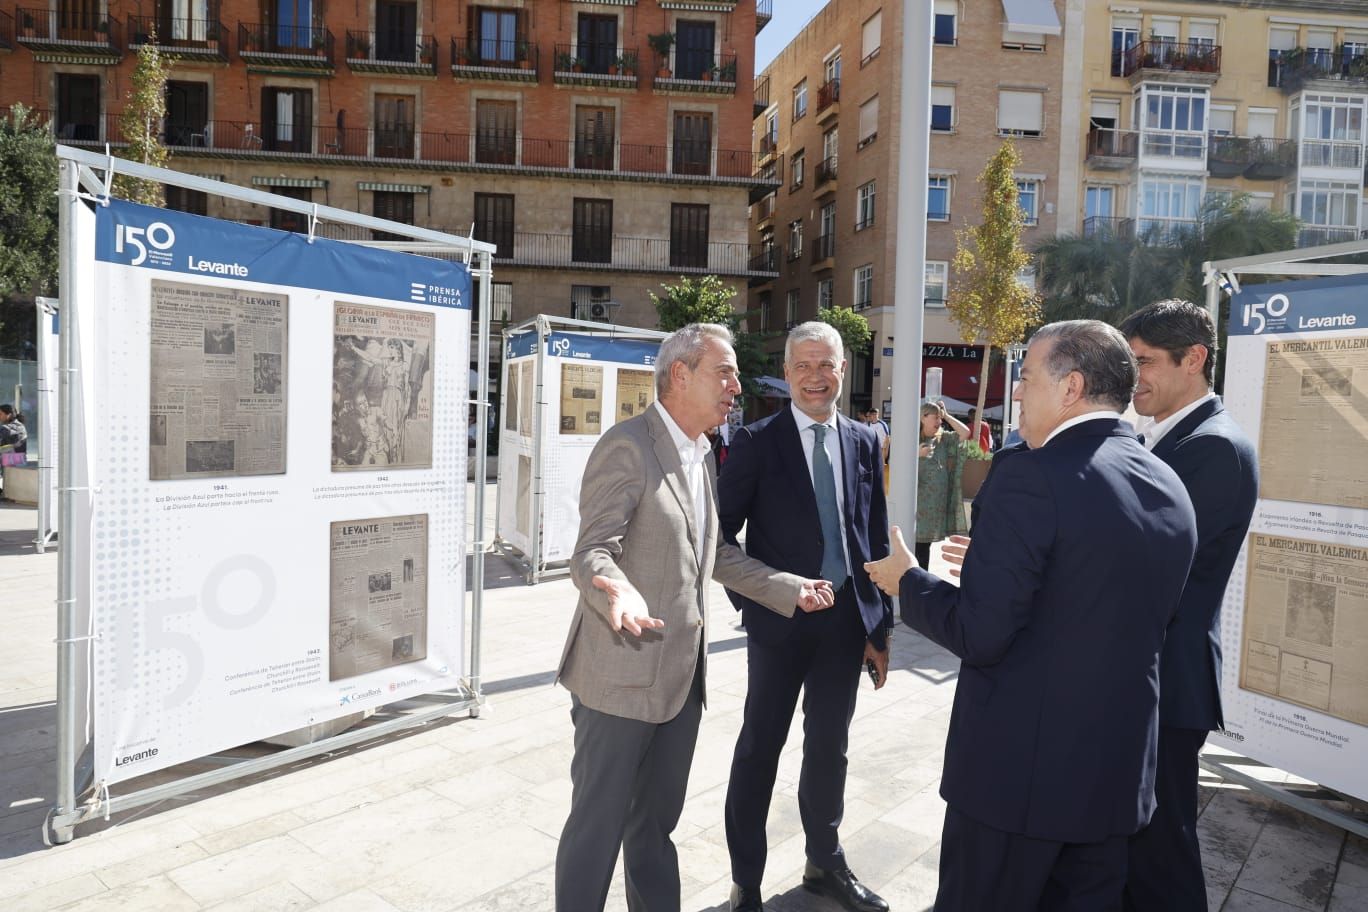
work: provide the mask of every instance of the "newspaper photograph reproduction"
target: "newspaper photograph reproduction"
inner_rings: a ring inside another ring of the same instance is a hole
[[[330,588],[329,677],[330,682],[426,658],[427,637],[428,515],[418,514],[382,518],[350,520],[330,523]]]
[[[433,431],[432,373],[435,318],[434,313],[336,302],[334,311],[332,413],[332,467],[334,471],[371,470],[387,468],[431,468]]]
[[[288,297],[276,293],[156,280],[151,281],[150,340],[149,466],[151,480],[280,474],[286,471],[286,358]]]

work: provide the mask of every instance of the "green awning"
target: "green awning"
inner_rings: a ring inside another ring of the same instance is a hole
[[[357,184],[359,191],[373,191],[407,193],[430,193],[430,187],[422,185],[362,181]]]
[[[274,177],[252,176],[252,182],[253,186],[282,187],[323,188],[328,187],[328,183],[325,179],[314,178]]]

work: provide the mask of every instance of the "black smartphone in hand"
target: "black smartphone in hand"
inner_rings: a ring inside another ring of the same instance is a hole
[[[871,680],[876,687],[880,684],[880,678],[878,670],[873,660],[871,659],[866,659],[865,666],[868,674]]]

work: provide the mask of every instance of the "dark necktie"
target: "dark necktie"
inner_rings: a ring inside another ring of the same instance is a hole
[[[833,589],[838,590],[843,586],[847,578],[841,535],[841,523],[833,469],[823,442],[827,427],[821,424],[813,424],[814,446],[812,453],[813,480],[824,544],[821,576],[832,584]]]

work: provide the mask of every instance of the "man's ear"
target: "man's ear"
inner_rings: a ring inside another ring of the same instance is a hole
[[[1210,351],[1205,345],[1195,344],[1189,347],[1182,360],[1183,367],[1189,374],[1203,374],[1204,366],[1210,356]]]
[[[1065,379],[1064,401],[1063,405],[1068,408],[1083,399],[1086,391],[1084,377],[1080,371],[1075,370],[1069,372]]]

